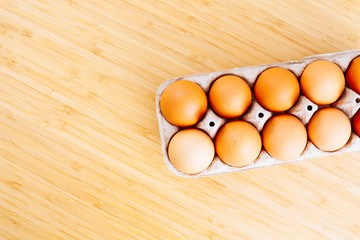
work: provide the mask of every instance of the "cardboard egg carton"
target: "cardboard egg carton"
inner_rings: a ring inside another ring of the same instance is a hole
[[[302,155],[295,159],[288,161],[281,161],[271,157],[263,148],[257,159],[252,163],[243,167],[232,167],[222,162],[216,154],[210,166],[205,170],[197,174],[185,174],[179,171],[173,166],[169,160],[167,152],[168,145],[171,137],[181,129],[169,123],[163,116],[160,109],[160,100],[162,93],[166,87],[175,81],[180,80],[187,80],[195,82],[202,87],[207,95],[213,82],[222,75],[231,74],[239,76],[246,81],[252,90],[255,82],[260,73],[269,68],[274,67],[280,67],[291,70],[299,79],[305,67],[310,63],[316,60],[324,59],[335,63],[345,72],[351,61],[360,55],[360,49],[349,51],[317,55],[306,57],[299,61],[295,61],[267,64],[256,66],[244,67],[227,70],[175,78],[168,80],[159,86],[156,97],[156,107],[160,133],[162,150],[167,167],[175,174],[182,177],[201,177],[224,173],[237,172],[283,164],[298,162],[307,159],[355,151],[360,151],[360,139],[353,131],[347,144],[342,148],[333,152],[325,152],[318,149],[308,140],[306,147]],[[226,119],[221,117],[214,113],[209,104],[206,114],[194,127],[204,130],[214,141],[217,132],[224,123],[235,120],[244,120],[253,124],[260,133],[265,123],[272,115],[277,114],[268,111],[259,105],[253,94],[252,104],[247,112],[239,118],[231,119]],[[360,96],[350,89],[346,87],[339,100],[330,105],[341,110],[347,115],[350,121],[360,106]],[[304,96],[300,95],[299,99],[295,105],[286,112],[297,116],[302,122],[306,126],[310,119],[317,109],[329,106],[320,106],[316,105]]]

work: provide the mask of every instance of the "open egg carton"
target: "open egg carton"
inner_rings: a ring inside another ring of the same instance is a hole
[[[169,142],[172,136],[181,129],[169,123],[163,116],[160,109],[160,100],[162,93],[166,87],[175,81],[180,80],[187,80],[195,82],[202,87],[207,95],[213,82],[221,76],[229,74],[237,75],[246,81],[250,87],[253,93],[253,87],[258,76],[265,70],[272,67],[281,67],[292,71],[299,79],[305,67],[313,61],[322,59],[330,61],[336,64],[345,72],[351,61],[360,55],[360,50],[355,50],[317,55],[305,57],[300,61],[295,61],[267,64],[256,66],[244,67],[221,71],[194,75],[167,80],[158,89],[156,97],[156,106],[160,132],[162,150],[165,162],[170,171],[179,176],[184,177],[200,177],[233,172],[239,172],[259,168],[289,163],[298,162],[302,160],[360,150],[360,139],[353,131],[349,140],[345,146],[338,150],[333,152],[324,152],[317,148],[308,140],[307,145],[302,155],[295,159],[288,161],[281,161],[272,157],[263,149],[256,160],[252,163],[243,167],[236,167],[230,166],[222,162],[216,154],[212,163],[207,169],[197,174],[185,174],[179,171],[173,166],[169,160],[167,150]],[[229,121],[238,120],[243,120],[249,122],[255,126],[260,133],[265,123],[274,113],[265,110],[256,100],[253,94],[251,106],[245,114],[238,118],[232,119],[226,119],[219,116],[213,111],[209,105],[205,115],[194,127],[204,130],[214,141],[217,132],[223,124]],[[340,98],[329,106],[342,110],[350,120],[360,107],[360,96],[346,86]],[[296,104],[286,112],[299,118],[305,126],[306,126],[312,116],[319,108],[327,107],[330,105],[319,106],[312,102],[301,94]]]

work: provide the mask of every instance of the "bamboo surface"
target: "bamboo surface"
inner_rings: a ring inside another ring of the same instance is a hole
[[[360,152],[304,161],[300,163],[196,179],[185,179],[174,176],[165,166],[161,152],[160,141],[155,109],[155,94],[158,87],[166,79],[193,74],[280,61],[297,60],[309,55],[360,48],[360,3],[356,1],[273,1],[197,0],[193,1],[141,0],[1,0],[0,5],[0,239],[22,239],[26,240],[59,239],[252,239],[260,240],[278,239],[360,239]]]

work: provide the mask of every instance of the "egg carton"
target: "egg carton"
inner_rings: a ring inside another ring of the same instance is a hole
[[[162,150],[165,162],[170,171],[178,176],[185,177],[201,177],[219,174],[244,171],[254,169],[278,165],[297,162],[318,157],[350,152],[360,150],[360,139],[353,131],[347,144],[339,150],[332,152],[325,152],[317,148],[308,140],[306,147],[301,156],[295,159],[288,161],[281,161],[271,157],[263,148],[257,159],[252,163],[246,166],[240,167],[236,167],[230,166],[222,162],[216,154],[210,166],[205,170],[196,174],[185,174],[179,171],[173,166],[169,160],[167,150],[171,137],[181,129],[169,123],[163,116],[160,109],[160,100],[163,90],[172,83],[178,80],[188,80],[196,83],[202,87],[207,95],[213,82],[221,76],[231,74],[239,76],[247,82],[252,91],[252,102],[250,107],[246,113],[239,118],[231,119],[226,119],[219,116],[212,110],[209,103],[206,114],[194,127],[204,130],[214,141],[217,132],[223,124],[229,121],[238,120],[243,120],[249,122],[255,126],[260,133],[266,121],[272,116],[277,114],[264,109],[255,99],[253,91],[253,86],[260,73],[269,68],[274,67],[279,67],[288,69],[294,73],[299,79],[305,67],[313,61],[322,59],[330,61],[336,64],[345,72],[351,61],[360,55],[360,49],[348,51],[309,56],[304,58],[300,61],[293,61],[267,64],[255,66],[237,68],[176,78],[168,80],[159,86],[156,97],[156,107],[160,133]],[[349,88],[346,87],[340,98],[334,103],[330,105],[319,106],[312,102],[303,95],[300,96],[296,104],[290,109],[285,112],[294,115],[300,119],[302,123],[306,126],[313,114],[320,108],[331,106],[341,110],[345,113],[350,120],[360,107],[360,96]]]

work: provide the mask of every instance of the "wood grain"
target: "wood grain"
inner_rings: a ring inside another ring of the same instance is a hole
[[[41,0],[37,1],[3,0],[0,4],[0,239],[258,239],[360,239],[360,153],[356,153],[310,160],[301,163],[197,179],[182,179],[170,173],[163,162],[155,109],[155,91],[164,80],[174,77],[265,63],[300,59],[308,55],[360,48],[360,3],[356,1],[271,1],[197,0],[193,1],[137,0]]]

